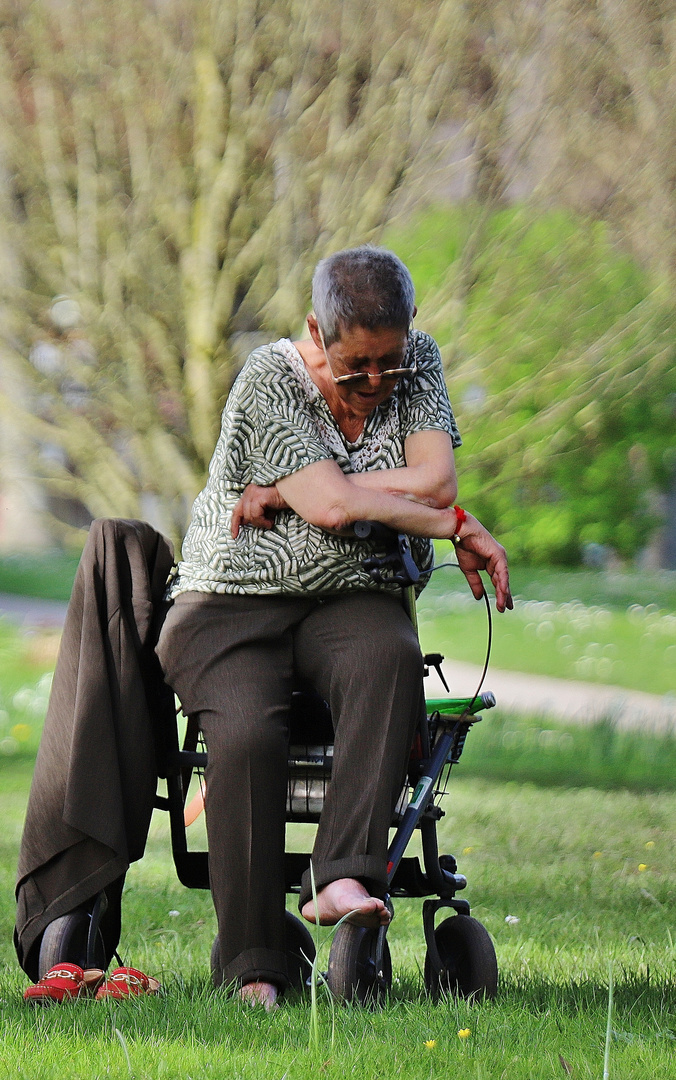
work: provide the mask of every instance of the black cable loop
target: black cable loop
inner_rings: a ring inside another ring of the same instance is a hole
[[[396,583],[405,586],[415,585],[421,578],[428,577],[437,570],[447,567],[461,568],[457,562],[447,562],[434,566],[427,570],[419,570],[412,559],[408,538],[401,533],[397,535],[392,529],[376,522],[360,521],[355,523],[355,533],[359,539],[372,539],[381,542],[387,551],[385,557],[370,557],[361,563],[374,581]],[[492,647],[492,617],[489,598],[485,588],[482,583],[482,596],[486,604],[488,625],[486,656],[479,684],[463,716],[469,717],[482,688],[488,669]],[[402,565],[404,573],[391,574],[390,578],[384,578],[380,572],[383,567],[390,566],[399,561]],[[396,554],[392,545],[395,537],[397,545]],[[413,563],[412,570],[409,564]]]
[[[488,669],[492,645],[492,616],[489,598],[485,588],[483,590],[483,598],[485,602],[487,614],[487,643],[486,656],[482,673],[477,689],[472,699],[470,711],[478,697],[484,682]]]
[[[463,715],[471,717],[471,711],[479,695],[487,674],[492,648],[492,616],[488,594],[484,586],[482,596],[486,605],[487,615],[487,643],[485,660],[479,683],[468,707]],[[451,768],[449,764],[444,770],[443,787],[435,792],[435,800],[438,805],[448,792]],[[428,576],[436,570],[444,568],[454,568],[460,570],[459,564],[452,562],[446,562],[433,567],[425,571],[421,571],[421,576]]]
[[[469,714],[478,697],[484,682],[488,669],[492,647],[492,616],[489,598],[486,589],[483,588],[482,597],[486,603],[488,630],[487,628],[487,644],[485,660],[480,680],[467,711]],[[461,569],[458,563],[450,562],[446,562],[420,572],[420,576],[428,576],[437,570],[444,568],[450,568]]]

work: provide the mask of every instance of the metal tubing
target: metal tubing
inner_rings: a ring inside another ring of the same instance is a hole
[[[99,932],[100,922],[108,907],[108,901],[105,891],[101,890],[96,897],[90,916],[90,922],[88,930],[86,953],[86,964],[87,968],[92,968],[97,967],[96,960],[96,940]]]
[[[173,855],[186,853],[188,849],[184,815],[184,804],[182,780],[180,775],[168,775],[166,782],[168,794],[172,851]]]
[[[436,783],[446,762],[454,738],[455,724],[450,730],[446,730],[439,738],[425,773],[419,780],[388,850],[388,885],[390,884],[407,846],[432,797]]]

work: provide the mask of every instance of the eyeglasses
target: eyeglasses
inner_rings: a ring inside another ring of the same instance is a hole
[[[391,379],[395,380],[401,377],[413,377],[417,372],[417,362],[416,341],[411,336],[412,326],[409,331],[408,341],[413,343],[413,360],[412,364],[402,367],[386,369],[377,373],[363,372],[356,372],[339,376],[334,374],[328,355],[321,328],[318,326],[319,335],[326,360],[334,383],[339,384],[354,384],[365,380],[386,379]]]

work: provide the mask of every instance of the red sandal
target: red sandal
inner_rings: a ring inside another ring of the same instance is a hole
[[[78,965],[68,962],[63,962],[53,967],[34,985],[28,987],[24,992],[24,1000],[30,1003],[43,1004],[94,996],[106,976],[101,969],[90,969],[84,970]]]
[[[145,994],[156,994],[160,989],[160,984],[158,980],[136,969],[129,967],[120,967],[112,972],[108,980],[96,991],[96,1000],[107,998],[123,998],[129,996]]]

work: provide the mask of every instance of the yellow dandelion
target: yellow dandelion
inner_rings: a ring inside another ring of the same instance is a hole
[[[648,869],[647,864],[641,863],[638,866],[638,870],[639,872],[643,872],[647,870]]]
[[[602,857],[602,852],[600,851],[596,851],[592,854],[594,859],[598,859]]]
[[[647,842],[646,842],[645,846],[648,850],[655,847],[655,841],[651,840]]]
[[[458,1031],[458,1037],[463,1040],[468,1038],[472,1031],[468,1028],[463,1028]]]
[[[27,741],[29,738],[31,733],[31,729],[29,725],[24,723],[20,723],[15,725],[11,728],[10,733],[16,740],[20,742]]]
[[[463,855],[469,855],[474,852],[474,847],[472,846],[468,846],[463,849],[462,852]]]
[[[425,1047],[429,1050],[433,1050],[436,1046],[437,1045],[437,1041],[433,1039],[425,1041]]]

